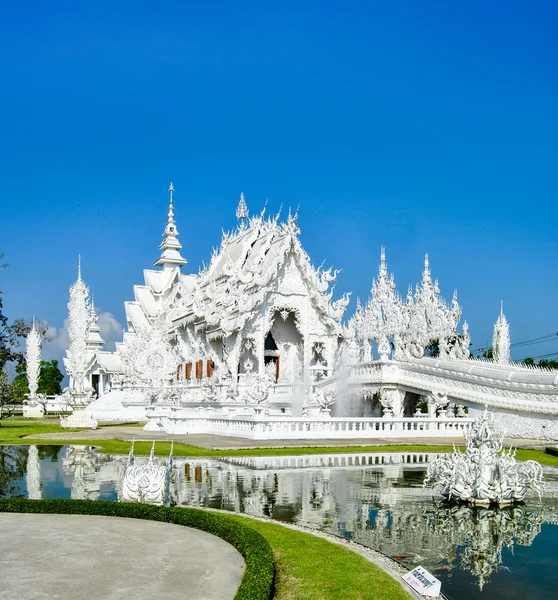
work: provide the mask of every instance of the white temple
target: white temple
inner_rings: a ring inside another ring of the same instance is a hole
[[[397,292],[394,277],[388,273],[384,248],[381,252],[379,273],[373,283],[371,297],[345,324],[343,319],[349,296],[332,302],[332,285],[338,272],[313,267],[299,240],[298,215],[289,213],[285,223],[264,213],[250,217],[243,194],[237,209],[238,227],[223,237],[219,251],[214,252],[209,265],[198,274],[183,274],[184,259],[175,218],[171,183],[168,216],[156,268],[144,270],[144,284],[134,286],[134,300],[125,302],[127,328],[115,352],[104,351],[95,313],[80,272],[72,290],[70,305],[70,346],[65,364],[71,376],[70,390],[90,402],[85,411],[99,421],[147,421],[146,429],[173,432],[203,432],[259,438],[351,438],[461,435],[471,422],[470,416],[488,406],[514,437],[558,439],[558,374],[547,370],[509,364],[509,334],[501,333],[497,361],[471,360],[467,324],[458,329],[461,313],[455,293],[450,306],[441,297],[426,255],[421,283],[403,299]],[[416,407],[426,400],[427,413]]]

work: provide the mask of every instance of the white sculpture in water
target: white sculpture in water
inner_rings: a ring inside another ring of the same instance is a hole
[[[167,504],[169,500],[169,494],[170,478],[173,462],[172,451],[173,453],[173,446],[172,442],[167,466],[154,464],[154,453],[155,441],[153,443],[148,463],[145,465],[136,465],[134,454],[134,441],[132,445],[129,455],[128,462],[123,479],[120,500],[127,502],[135,502],[157,504]]]
[[[502,364],[508,364],[510,361],[510,348],[511,344],[510,339],[510,333],[509,324],[503,312],[503,304],[502,302],[500,314],[494,326],[493,343],[493,361]]]
[[[515,452],[512,448],[502,451],[504,434],[495,430],[493,413],[486,411],[475,421],[471,429],[465,431],[467,446],[464,453],[455,447],[453,454],[446,455],[433,461],[429,464],[424,484],[440,488],[442,495],[448,499],[475,504],[510,504],[523,501],[529,490],[534,491],[540,496],[544,489],[542,467],[537,461],[516,461]]]

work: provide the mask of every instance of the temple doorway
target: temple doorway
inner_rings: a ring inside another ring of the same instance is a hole
[[[286,309],[278,310],[274,313],[273,323],[270,333],[277,350],[280,363],[280,368],[277,369],[278,372],[277,383],[292,383],[302,380],[303,370],[303,339],[298,329],[294,311]]]

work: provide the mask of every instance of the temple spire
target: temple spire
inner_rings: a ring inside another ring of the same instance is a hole
[[[87,338],[87,348],[94,351],[102,349],[104,342],[103,338],[101,336],[101,329],[98,324],[98,316],[95,307],[94,302],[94,298],[92,295],[90,306],[90,324],[88,333]]]
[[[78,276],[77,280],[80,281],[82,281],[81,272],[81,256],[82,255],[78,254]]]
[[[493,341],[492,347],[493,349],[493,361],[502,364],[506,364],[510,362],[510,348],[511,344],[509,324],[503,312],[503,302],[501,302],[501,307],[500,314],[494,326]]]
[[[174,188],[171,181],[169,188],[169,202],[167,222],[163,235],[163,240],[159,247],[163,251],[160,257],[154,264],[163,267],[163,270],[166,270],[178,267],[179,268],[188,262],[182,257],[180,253],[182,246],[178,240],[178,232],[174,218],[174,213],[173,196]]]
[[[426,281],[430,282],[431,280],[431,274],[429,266],[429,258],[428,254],[425,254],[424,266],[423,277],[423,281]]]
[[[386,261],[385,248],[383,245],[381,248],[381,254],[380,267],[379,272],[380,278],[383,277],[387,276],[387,268]]]
[[[248,217],[249,213],[248,209],[243,192],[240,192],[240,198],[239,203],[236,212],[236,216],[240,223],[239,224],[240,230],[245,229],[246,225],[246,221]]]

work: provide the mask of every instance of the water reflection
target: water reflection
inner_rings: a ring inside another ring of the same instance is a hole
[[[530,546],[540,532],[545,519],[545,510],[543,506],[534,509],[523,506],[509,506],[500,508],[475,507],[463,505],[455,506],[440,506],[424,514],[428,525],[435,534],[443,539],[450,539],[454,548],[463,547],[460,557],[460,565],[463,570],[470,571],[476,579],[478,587],[481,591],[494,571],[498,571],[503,562],[502,551],[505,547],[512,551],[515,545]]]
[[[510,598],[516,590],[523,590],[524,595],[534,597],[533,589],[524,581],[502,572],[502,564],[517,567],[517,560],[508,550],[532,545],[544,525],[554,544],[558,542],[558,469],[546,469],[547,491],[541,503],[535,497],[521,506],[493,510],[488,508],[452,507],[436,504],[431,491],[422,486],[426,465],[438,455],[417,453],[377,454],[356,454],[300,457],[205,459],[175,459],[171,480],[171,496],[173,504],[217,508],[258,516],[266,516],[339,535],[376,549],[396,558],[411,567],[421,564],[436,574],[443,582],[445,594],[453,600],[471,597],[470,583],[489,592],[492,598]],[[10,496],[10,476],[13,482],[19,477],[22,490],[39,497],[66,497],[90,499],[117,499],[128,457],[101,454],[86,446],[69,446],[56,449],[60,462],[54,463],[41,453],[41,448],[21,455],[22,447],[3,447],[1,465],[9,465],[9,476],[0,472],[0,493]],[[527,556],[523,555],[521,566],[546,559],[546,554],[537,553],[536,543]],[[536,585],[552,591],[551,574],[537,575]],[[541,592],[540,598],[553,597],[551,592]],[[58,483],[45,485],[46,477]],[[468,573],[468,582],[464,582],[462,573]],[[168,459],[162,456],[161,465]]]

